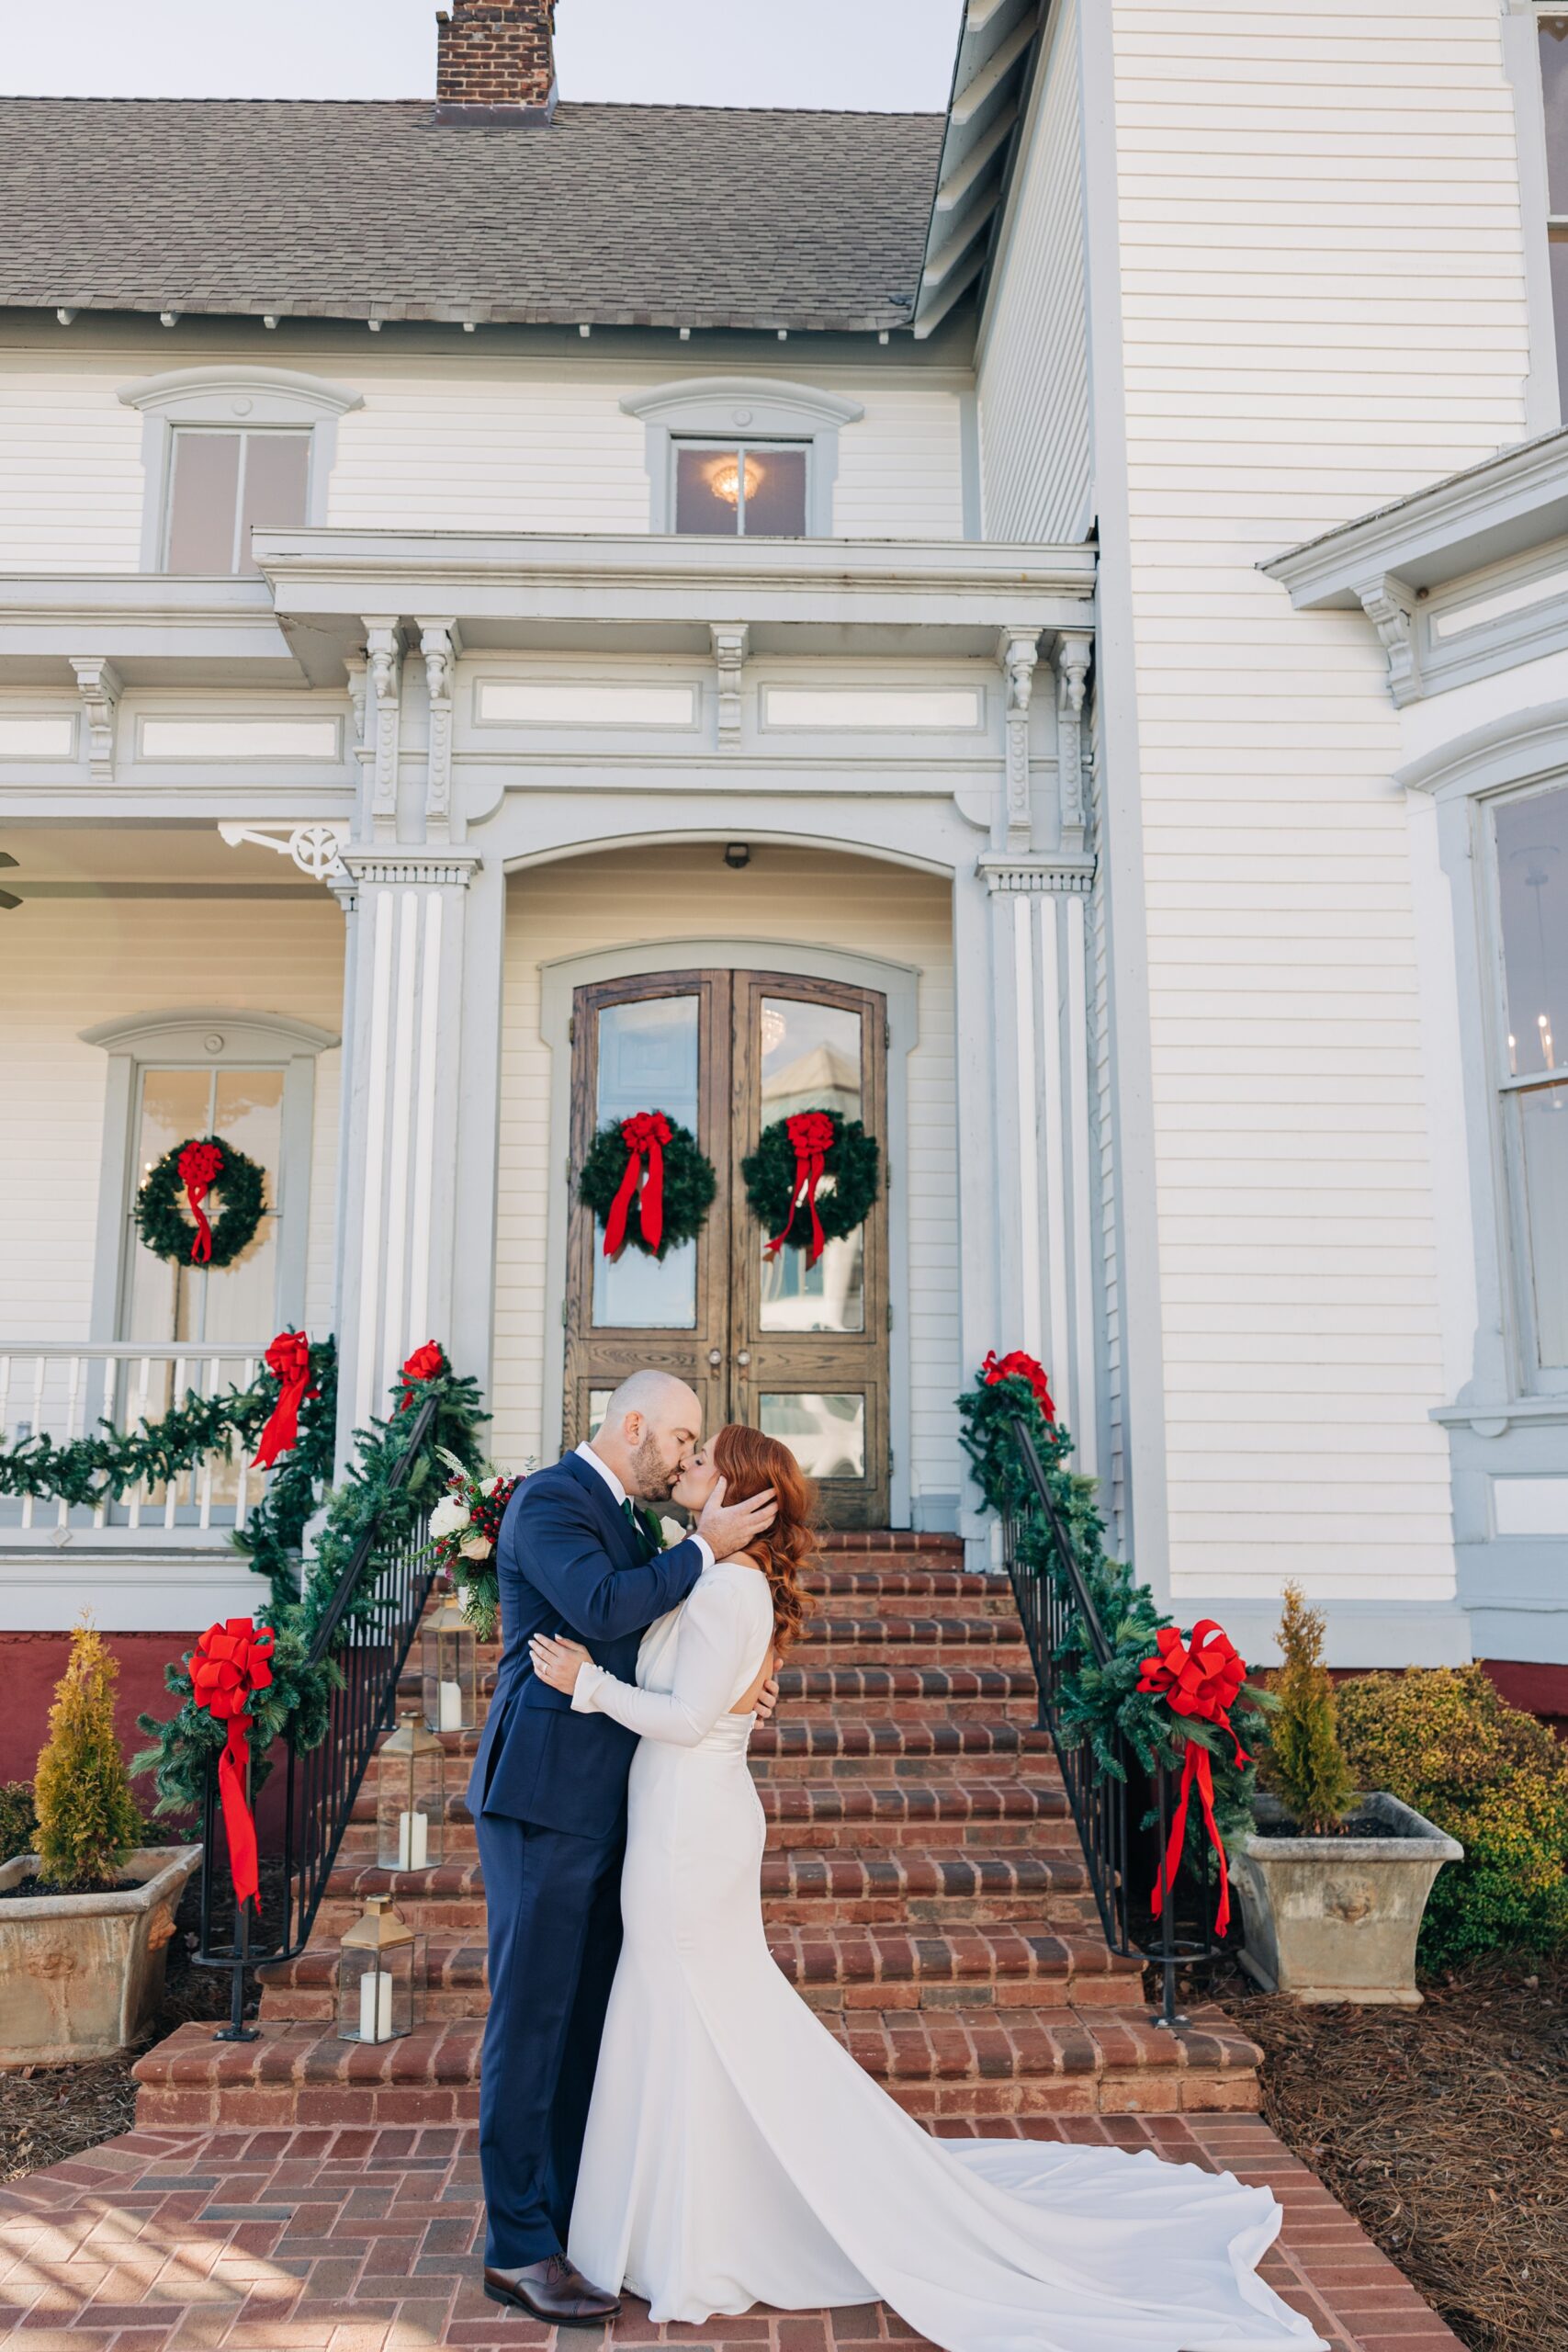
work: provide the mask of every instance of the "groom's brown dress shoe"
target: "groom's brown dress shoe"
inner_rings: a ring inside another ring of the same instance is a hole
[[[562,2254],[556,2254],[538,2263],[513,2269],[486,2267],[483,2276],[484,2292],[491,2301],[520,2310],[542,2321],[565,2325],[592,2325],[619,2314],[619,2298],[590,2284]]]

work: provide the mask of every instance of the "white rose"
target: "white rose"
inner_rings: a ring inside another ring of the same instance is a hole
[[[482,1535],[476,1535],[464,1540],[458,1547],[462,1556],[480,1561],[489,1556],[492,1548],[491,1539]]]
[[[662,1518],[660,1522],[665,1540],[665,1548],[671,1548],[687,1540],[688,1531],[683,1524],[671,1518]]]
[[[480,1492],[487,1498],[496,1493],[503,1482],[503,1475],[498,1474],[481,1482]]]
[[[447,1495],[440,1498],[433,1510],[429,1524],[432,1536],[440,1539],[449,1536],[469,1524],[470,1515],[467,1507],[458,1497]]]

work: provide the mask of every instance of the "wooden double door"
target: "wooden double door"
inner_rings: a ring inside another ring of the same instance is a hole
[[[607,1122],[656,1108],[694,1131],[718,1175],[716,1197],[702,1233],[657,1261],[629,1244],[614,1261],[603,1256],[603,1229],[574,1195],[568,1250],[564,1439],[569,1445],[593,1432],[613,1387],[641,1364],[668,1368],[689,1382],[702,1400],[708,1431],[728,1419],[752,1424],[788,1445],[819,1487],[825,1523],[840,1528],[886,1525],[888,1508],[888,1283],[886,1186],[862,1228],[828,1245],[814,1268],[793,1244],[770,1259],[764,1232],[748,1206],[740,1167],[764,1126],[801,1110],[825,1109],[862,1121],[886,1149],[887,1010],[880,993],[777,971],[679,970],[578,989],[572,1011],[572,1170],[580,1168],[595,1131]]]

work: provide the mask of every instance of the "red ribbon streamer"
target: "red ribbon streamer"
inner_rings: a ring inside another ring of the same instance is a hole
[[[279,1383],[279,1394],[272,1412],[263,1430],[254,1458],[255,1468],[269,1469],[280,1455],[292,1450],[297,1443],[299,1408],[306,1396],[318,1396],[321,1391],[310,1385],[310,1342],[304,1332],[289,1331],[278,1334],[265,1351],[265,1364]]]
[[[176,1166],[197,1227],[190,1252],[191,1262],[208,1263],[211,1257],[211,1227],[201,1204],[223,1167],[223,1155],[215,1144],[196,1140],[187,1144],[181,1152]]]
[[[803,1193],[810,1212],[812,1238],[807,1263],[815,1265],[826,1244],[817,1204],[818,1187],[823,1176],[825,1156],[836,1141],[833,1120],[825,1113],[808,1112],[792,1115],[785,1120],[786,1130],[795,1155],[795,1172],[788,1216],[781,1232],[767,1243],[767,1255],[775,1256],[789,1238]]]
[[[201,1637],[189,1663],[195,1703],[227,1726],[226,1743],[219,1763],[219,1781],[231,1875],[238,1902],[256,1898],[259,1889],[257,1845],[254,1823],[247,1800],[245,1784],[248,1758],[248,1703],[252,1694],[269,1686],[273,1679],[269,1661],[275,1637],[270,1627],[256,1628],[251,1617],[241,1617],[212,1624]]]
[[[401,1366],[400,1377],[404,1384],[397,1409],[400,1412],[409,1409],[414,1401],[412,1384],[432,1380],[442,1376],[449,1367],[440,1344],[432,1340],[414,1350]]]
[[[1247,1666],[1221,1628],[1212,1621],[1201,1621],[1186,1643],[1175,1627],[1161,1628],[1156,1636],[1159,1656],[1143,1660],[1137,1690],[1164,1697],[1175,1714],[1217,1725],[1232,1738],[1237,1765],[1248,1762],[1229,1715],[1247,1677]],[[1212,1763],[1206,1746],[1189,1739],[1171,1832],[1151,1898],[1154,1916],[1160,1917],[1167,1893],[1172,1891],[1183,1855],[1190,1799],[1195,1783],[1211,1846],[1220,1858],[1220,1883],[1214,1926],[1221,1937],[1229,1926],[1230,1905],[1226,1855],[1214,1816]]]
[[[1021,1377],[1027,1382],[1046,1421],[1055,1424],[1055,1408],[1048,1389],[1047,1375],[1039,1362],[1022,1351],[1014,1351],[999,1360],[993,1350],[988,1352],[980,1371],[980,1378],[985,1385],[996,1385],[1011,1376]]]
[[[663,1234],[663,1148],[671,1139],[671,1129],[661,1112],[637,1114],[622,1122],[620,1133],[627,1152],[626,1167],[607,1216],[603,1250],[604,1256],[615,1257],[624,1245],[632,1202],[638,1199],[641,1234],[647,1249],[657,1253]]]

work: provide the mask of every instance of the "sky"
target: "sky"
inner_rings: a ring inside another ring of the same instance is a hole
[[[0,0],[0,89],[16,96],[410,97],[434,91],[434,0],[74,0],[51,6],[39,0]],[[558,0],[557,53],[562,96],[580,99],[939,111],[946,106],[962,0]]]

